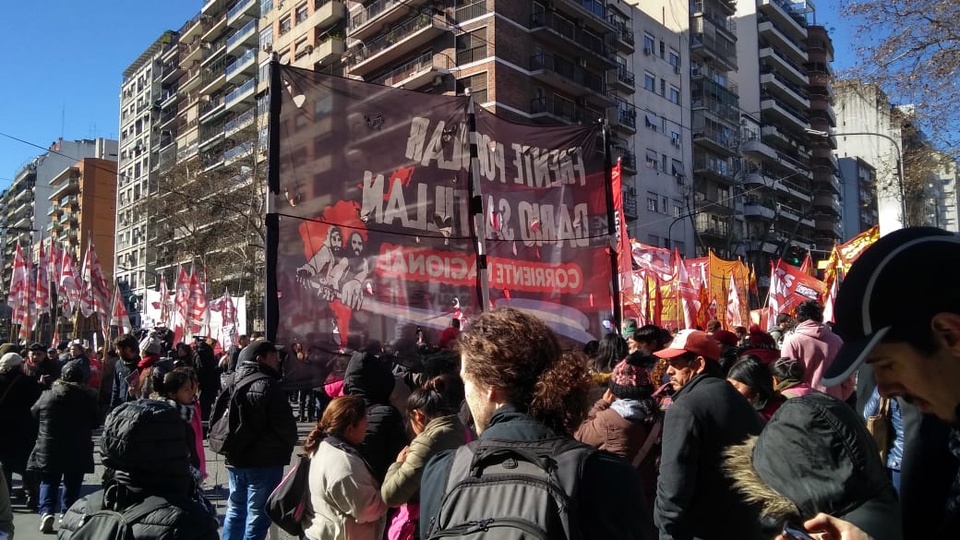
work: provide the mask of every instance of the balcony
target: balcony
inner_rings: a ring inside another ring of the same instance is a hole
[[[823,193],[825,194],[817,194],[813,202],[815,207],[825,210],[836,216],[842,216],[842,207],[836,196],[832,194]]]
[[[806,38],[806,33],[802,33],[797,37],[790,35],[786,29],[776,22],[768,17],[760,16],[758,19],[758,33],[761,40],[774,46],[792,56],[794,61],[801,63],[807,62],[808,58],[806,50],[806,44],[799,40]]]
[[[827,218],[816,219],[815,224],[816,230],[821,236],[831,240],[838,240],[842,238],[842,226],[838,221]]]
[[[737,40],[737,26],[734,18],[705,7],[705,0],[694,0],[690,2],[691,17],[696,18],[702,18],[708,21],[718,30],[726,34],[730,40]]]
[[[592,98],[604,106],[608,105],[611,98],[606,94],[605,81],[601,76],[587,70],[573,62],[564,58],[544,53],[530,57],[530,70],[533,78],[562,89],[576,96],[583,96]]]
[[[804,133],[809,126],[809,117],[805,114],[774,97],[769,96],[761,100],[761,112],[764,117],[771,116],[779,121],[770,123],[777,124],[785,128],[791,128],[797,133]]]
[[[346,11],[343,2],[332,0],[316,0],[315,9],[303,22],[299,23],[299,27],[310,29],[318,28],[325,29],[329,27],[334,23],[344,18]],[[407,4],[418,2],[405,2]]]
[[[319,39],[313,47],[313,50],[308,53],[307,62],[310,67],[314,67],[328,64],[342,57],[346,49],[345,43],[342,39],[326,36],[328,37]]]
[[[568,47],[573,44],[579,50],[585,49],[591,52],[602,62],[611,66],[616,63],[615,49],[607,46],[602,36],[578,26],[572,19],[559,15],[557,11],[535,12],[531,17],[529,28],[532,33],[539,36],[555,46]]]
[[[180,34],[180,42],[185,43],[195,38],[199,37],[201,31],[203,18],[202,13],[198,13],[184,25],[185,30]]]
[[[616,90],[627,94],[631,94],[635,93],[635,74],[629,70],[622,64],[618,64],[615,69],[607,71],[607,86],[613,90]]]
[[[230,82],[238,76],[255,74],[257,69],[257,61],[258,49],[251,49],[225,67],[225,82]]]
[[[258,48],[257,20],[253,19],[245,24],[244,26],[228,37],[226,41],[226,51],[228,54],[240,46],[244,45],[255,48]]]
[[[163,66],[161,74],[161,82],[164,84],[172,84],[182,75],[183,71],[179,54]]]
[[[215,38],[222,34],[227,27],[226,20],[227,20],[226,13],[224,13],[218,17],[204,21],[202,31],[201,38],[207,42],[213,42]]]
[[[714,151],[722,153],[730,153],[735,152],[739,142],[739,137],[735,131],[731,129],[714,126],[706,125],[692,128],[692,141],[708,148]]]
[[[714,60],[721,63],[729,71],[733,71],[737,70],[737,58],[736,45],[732,42],[726,39],[722,39],[702,33],[696,33],[691,35],[691,53],[709,61]]]
[[[347,67],[350,73],[362,77],[382,68],[395,61],[412,51],[420,48],[440,36],[452,30],[443,16],[423,13],[415,16],[395,26],[388,32],[365,44],[361,45],[352,51],[351,55],[347,57]]]
[[[637,161],[636,154],[625,145],[625,143],[621,143],[612,145],[612,152],[615,159],[619,159],[622,167],[624,171],[634,175],[637,171]]]
[[[51,200],[59,199],[66,195],[79,192],[79,181],[78,177],[71,177],[65,181],[56,185],[51,185],[52,191],[50,196]],[[32,197],[26,200],[26,202],[32,202]]]
[[[238,103],[249,102],[253,102],[255,99],[256,79],[250,79],[246,83],[230,92],[226,97],[224,101],[226,109],[230,109]]]
[[[258,4],[257,0],[241,0],[227,12],[227,24],[233,26],[248,20],[257,18],[259,14]]]
[[[813,184],[815,189],[820,190],[827,190],[839,196],[842,192],[842,187],[837,176],[831,173],[824,171],[815,171],[813,174]]]
[[[608,109],[608,113],[613,115],[609,119],[611,124],[616,128],[632,133],[636,133],[637,129],[637,108],[631,103],[618,99],[616,102],[616,107]]]
[[[578,106],[572,101],[547,97],[533,99],[531,102],[531,118],[538,119],[550,119],[564,123],[574,123],[586,121],[584,110]]]
[[[833,107],[828,100],[817,100],[810,103],[811,116],[814,116],[828,120],[830,127],[836,127],[837,121]]]
[[[224,101],[222,96],[214,96],[202,105],[199,111],[199,119],[201,123],[207,122],[217,114],[222,113],[224,109]]]
[[[588,24],[604,32],[613,30],[612,23],[609,21],[604,3],[599,0],[566,0],[556,3],[572,6],[577,13],[575,16],[582,16],[583,24]]]
[[[819,148],[814,148],[811,164],[815,167],[827,167],[835,173],[839,174],[839,164],[837,159],[833,152],[828,148],[823,147]]]
[[[639,216],[637,206],[637,198],[636,189],[629,187],[623,191],[622,199],[623,203],[624,217],[629,221],[635,221]]]
[[[223,157],[224,165],[228,165],[244,157],[249,156],[253,152],[255,145],[255,141],[247,141],[224,152]]]
[[[180,86],[180,91],[187,93],[196,89],[200,83],[201,79],[201,65],[196,65],[188,70],[187,74]]]
[[[760,219],[772,221],[776,217],[777,213],[769,202],[758,197],[750,196],[745,198],[743,206],[743,214],[746,219]]]
[[[759,57],[761,64],[761,70],[765,68],[769,71],[776,71],[796,85],[803,86],[810,84],[806,74],[806,69],[801,66],[775,48],[768,46],[763,46],[759,51]]]
[[[347,27],[349,37],[354,39],[365,40],[379,32],[381,28],[401,20],[410,14],[412,10],[427,2],[424,0],[378,0],[362,7],[350,16],[350,20]]]
[[[752,137],[743,141],[741,148],[741,150],[744,154],[753,156],[759,159],[763,159],[776,160],[778,156],[775,150],[757,138]]]
[[[695,195],[698,210],[704,210],[725,215],[732,215],[736,210],[736,205],[734,199],[726,195],[721,196],[711,195],[697,191]]]
[[[191,41],[183,41],[183,51],[180,56],[181,65],[185,68],[189,67],[203,59],[204,43],[200,38],[195,38]]]
[[[198,143],[196,139],[182,148],[178,149],[177,154],[177,161],[182,162],[188,160],[198,154]]]
[[[234,134],[252,124],[257,116],[257,107],[253,107],[245,112],[240,114],[223,125],[223,132],[225,137],[229,137]]]
[[[789,0],[756,0],[758,11],[776,21],[781,25],[787,28],[796,35],[806,35],[807,23],[805,16],[796,10]]]
[[[718,88],[734,96],[739,96],[739,88],[736,82],[732,80],[724,73],[718,71],[711,67],[698,63],[693,63],[690,70],[692,82],[705,81],[709,81],[710,84],[701,83],[704,89]]]
[[[208,172],[224,164],[224,156],[223,152],[213,152],[211,153],[206,153],[201,155],[201,166],[203,172]]]
[[[394,86],[414,90],[429,84],[434,84],[437,78],[451,73],[452,63],[445,55],[435,54],[431,51],[427,51],[418,57],[394,69],[379,77],[370,80],[369,82],[386,86]]]
[[[218,144],[224,140],[224,131],[222,123],[209,126],[202,126],[200,127],[198,139],[199,143],[199,148],[202,152]]]
[[[738,107],[729,100],[722,100],[715,97],[715,94],[708,91],[702,86],[717,86],[711,81],[699,81],[694,83],[692,90],[691,110],[701,112],[700,116],[707,112],[713,115],[717,121],[725,122],[730,125],[738,125],[740,111]]]
[[[610,14],[608,20],[615,30],[617,44],[623,52],[630,54],[635,51],[635,36],[632,29],[627,21],[623,21],[617,16]]]
[[[761,88],[761,93],[765,93],[775,95],[793,107],[800,109],[806,109],[810,107],[811,103],[807,91],[802,87],[791,82],[773,70],[762,70],[760,78]]]
[[[212,94],[224,85],[225,81],[225,77],[226,57],[223,57],[213,64],[205,68],[201,77],[201,93],[208,95]]]
[[[694,174],[727,184],[732,184],[736,183],[736,171],[729,161],[704,153],[697,153],[694,157]]]

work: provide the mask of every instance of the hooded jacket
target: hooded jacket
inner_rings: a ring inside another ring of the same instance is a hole
[[[185,431],[179,413],[167,404],[153,400],[139,400],[121,404],[108,416],[100,442],[100,451],[103,464],[113,471],[113,479],[107,487],[77,501],[64,515],[58,538],[69,540],[88,515],[105,508],[121,510],[138,503],[148,496],[158,496],[166,499],[169,504],[154,511],[132,526],[133,535],[138,540],[213,540],[219,538],[217,518],[202,505],[190,497],[196,487],[189,472]]]
[[[377,356],[366,352],[354,354],[347,367],[344,376],[344,394],[362,398],[367,406],[367,430],[358,450],[370,466],[373,473],[378,482],[382,482],[386,474],[389,465],[395,461],[398,453],[409,443],[402,416],[398,410],[390,404],[389,400],[396,381],[389,367]]]
[[[773,529],[780,529],[784,523],[801,523],[823,512],[851,522],[876,540],[900,540],[902,536],[899,504],[896,495],[872,438],[854,410],[846,404],[826,394],[816,392],[808,395],[787,400],[759,435],[727,450],[724,466],[744,500],[761,506],[761,513]]]
[[[611,407],[607,401],[600,399],[591,408],[586,419],[579,427],[574,436],[579,441],[602,450],[608,451],[631,462],[644,443],[651,427],[642,416],[642,411],[638,409],[636,417],[625,417]],[[639,404],[635,400],[627,400]]]
[[[749,540],[761,538],[756,510],[742,501],[721,469],[724,448],[741,443],[749,436],[761,432],[761,421],[753,406],[726,381],[705,373],[696,376],[674,394],[673,401],[664,418],[660,470],[654,516],[662,540],[720,539]]]
[[[280,375],[276,370],[255,361],[241,361],[234,376],[234,384],[251,375],[262,373],[269,376],[252,383],[235,396],[236,412],[239,422],[235,436],[235,450],[227,460],[227,466],[243,468],[268,467],[282,467],[289,464],[292,452],[298,438],[297,427],[290,404],[279,380]]]
[[[37,441],[28,461],[27,469],[48,473],[86,473],[94,471],[92,432],[99,425],[100,415],[96,394],[81,384],[62,381],[54,382],[53,387],[42,394],[31,410],[39,425]]]
[[[785,337],[781,349],[781,356],[795,359],[801,361],[805,367],[804,381],[815,389],[842,400],[848,399],[854,390],[855,381],[851,378],[838,386],[828,388],[821,383],[824,373],[833,361],[843,343],[842,339],[823,324],[812,320],[808,320],[798,324],[793,333]]]
[[[442,451],[457,448],[466,443],[467,429],[455,414],[434,418],[428,423],[423,432],[415,437],[411,443],[405,459],[401,462],[394,462],[389,468],[381,489],[383,500],[388,506],[395,507],[413,501],[419,491],[424,468],[431,457]]]
[[[579,515],[582,523],[579,538],[586,540],[605,540],[613,538],[620,540],[642,540],[648,538],[649,516],[638,510],[643,507],[644,498],[640,477],[636,469],[624,460],[606,452],[596,452],[584,463],[579,486]],[[490,419],[489,426],[480,434],[479,439],[495,439],[522,442],[556,438],[560,433],[511,405],[505,405],[496,410]],[[453,461],[455,450],[449,450],[440,453],[428,462],[423,474],[420,497],[420,531],[428,530],[432,519],[438,514],[446,491],[446,485]]]

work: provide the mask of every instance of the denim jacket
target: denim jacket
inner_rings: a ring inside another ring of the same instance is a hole
[[[904,443],[904,428],[898,400],[894,399],[890,399],[890,416],[894,434],[893,442],[887,457],[886,464],[888,469],[899,471],[903,457]],[[863,413],[865,419],[878,413],[879,409],[880,397],[877,389],[875,388],[871,396],[865,405]]]

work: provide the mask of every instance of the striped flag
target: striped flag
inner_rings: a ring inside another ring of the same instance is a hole
[[[92,242],[90,242],[84,258],[82,274],[84,284],[80,305],[82,312],[86,318],[95,313],[103,320],[108,316],[110,307],[108,303],[110,297],[108,287],[104,279],[100,264]]]
[[[224,350],[228,349],[236,343],[238,338],[237,331],[237,310],[228,291],[225,290],[223,296],[209,303],[209,309],[212,311],[222,312],[222,321],[219,336],[219,340],[221,345]]]
[[[119,285],[115,285],[111,309],[111,317],[109,323],[110,326],[116,326],[123,333],[131,333],[132,327],[125,304],[125,302],[120,291]],[[103,335],[108,336],[109,329],[107,328]]]
[[[49,273],[49,254],[45,252],[43,243],[41,239],[38,254],[38,262],[36,276],[36,293],[35,298],[37,315],[44,313],[49,313],[51,310],[51,295]]]
[[[175,341],[180,342],[184,337],[185,332],[189,331],[189,323],[188,325],[190,294],[190,278],[182,266],[178,266],[178,275],[175,287],[174,303],[175,311]]]
[[[167,327],[171,327],[171,320],[170,322],[171,311],[169,301],[169,290],[164,276],[160,275],[160,311],[159,324]]]
[[[72,313],[79,305],[82,292],[82,287],[80,283],[75,261],[69,250],[62,250],[58,284],[58,292],[65,312]]]
[[[28,308],[28,302],[27,298],[28,290],[28,268],[20,245],[18,244],[16,248],[8,296],[8,303],[12,310],[11,322],[14,324],[23,324],[24,320],[28,318],[27,312]]]

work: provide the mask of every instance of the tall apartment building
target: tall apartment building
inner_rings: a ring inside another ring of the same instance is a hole
[[[162,147],[167,153],[173,138],[167,129],[161,129],[164,117],[169,119],[169,113],[164,107],[174,94],[169,86],[162,83],[167,72],[162,61],[164,55],[177,48],[177,33],[168,30],[151,44],[123,73],[120,98],[119,157],[116,190],[116,224],[114,258],[117,279],[139,294],[152,284],[153,267],[147,264],[148,256],[156,248],[148,239],[148,232],[153,226],[151,217],[141,203],[148,195],[158,173],[159,154]]]
[[[53,189],[49,182],[80,159],[87,157],[99,158],[110,161],[115,160],[117,155],[117,140],[98,138],[68,141],[59,139],[50,146],[48,151],[33,159],[15,174],[13,183],[0,197],[0,255],[2,259],[2,272],[0,290],[6,291],[9,285],[16,245],[20,243],[25,250],[35,247],[42,237],[48,236],[53,213],[50,198]]]
[[[843,189],[840,183],[840,170],[834,151],[837,145],[834,133],[838,123],[833,106],[834,100],[832,63],[834,54],[832,42],[824,26],[810,24],[807,37],[808,61],[805,65],[809,81],[810,119],[809,144],[811,155],[810,163],[813,175],[812,191],[814,198],[812,202],[812,215],[815,221],[814,239],[821,257],[843,238],[841,218]]]
[[[952,155],[941,152],[935,153],[939,158],[939,163],[935,170],[935,183],[939,188],[935,205],[938,211],[934,225],[953,232],[960,232],[960,191],[958,191],[958,181],[960,181],[960,171],[956,160]]]
[[[899,167],[902,147],[901,126],[888,97],[877,86],[856,81],[838,81],[834,83],[835,99],[835,110],[837,117],[837,129],[835,136],[837,142],[836,155],[841,158],[848,157],[857,157],[876,168],[876,193],[880,233],[885,234],[902,227],[904,222],[902,218],[899,183]]]
[[[88,242],[93,242],[105,279],[109,282],[113,280],[116,209],[117,161],[93,158],[84,158],[64,170],[50,181],[51,193],[49,197],[51,220],[46,230],[50,240],[71,251],[78,261],[87,248]]]
[[[846,242],[861,233],[878,224],[879,219],[876,192],[876,168],[864,160],[858,157],[843,157],[838,160],[843,189],[842,205],[842,241]]]
[[[690,84],[690,49],[686,44],[687,19],[674,19],[664,24],[660,23],[662,10],[669,2],[631,2],[608,2],[608,10],[622,9],[632,23],[632,32],[636,37],[636,50],[631,56],[623,56],[621,65],[630,66],[631,73],[636,73],[636,91],[630,96],[637,112],[636,135],[625,143],[635,146],[638,159],[634,183],[627,183],[626,201],[635,192],[638,203],[638,219],[629,232],[639,241],[660,247],[677,248],[683,256],[694,256],[694,208],[705,201],[694,188],[692,167],[692,148],[690,140],[690,93],[686,90]]]

